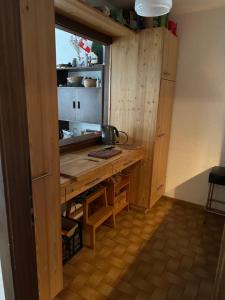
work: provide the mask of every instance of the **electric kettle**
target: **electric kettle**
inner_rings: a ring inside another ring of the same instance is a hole
[[[116,143],[117,138],[119,138],[119,134],[120,132],[126,135],[126,142],[125,142],[126,144],[128,140],[128,136],[125,132],[119,131],[116,127],[109,125],[103,125],[102,128],[102,138],[103,144],[110,145],[115,145]]]

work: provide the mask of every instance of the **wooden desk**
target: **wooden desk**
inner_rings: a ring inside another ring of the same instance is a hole
[[[103,159],[89,157],[88,154],[92,151],[101,149],[106,146],[95,146],[78,151],[70,153],[62,154],[60,160],[60,172],[65,175],[60,177],[61,195],[61,204],[65,203],[81,193],[110,177],[115,174],[129,167],[144,158],[144,153],[142,149],[138,148],[133,150],[129,150],[121,148],[122,153],[107,160]]]

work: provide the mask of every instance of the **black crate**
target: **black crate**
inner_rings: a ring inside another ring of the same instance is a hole
[[[63,235],[62,236],[63,257],[63,262],[64,264],[68,261],[81,249],[83,245],[82,234],[82,223],[76,220],[72,219],[69,220],[72,221],[76,224],[78,224],[78,226],[75,230],[74,234],[70,237]]]

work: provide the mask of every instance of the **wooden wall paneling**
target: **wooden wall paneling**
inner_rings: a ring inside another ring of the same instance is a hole
[[[137,108],[136,94],[137,78],[138,48],[138,38],[135,34],[124,38],[118,39],[112,44],[111,53],[112,66],[111,73],[111,108],[110,123],[115,125],[120,130],[126,131],[131,139],[133,138],[135,126],[134,125],[135,116]]]
[[[139,52],[138,75],[137,98],[140,108],[139,118],[137,121],[138,126],[135,127],[135,142],[143,144],[146,155],[146,157],[140,168],[139,179],[139,188],[136,201],[136,205],[149,208],[150,204],[150,187],[152,172],[151,173],[152,168],[153,150],[156,126],[158,102],[160,86],[160,77],[162,65],[163,30],[159,28],[160,29],[148,29],[144,30],[139,33]]]
[[[141,145],[143,145],[146,155],[144,162],[142,163],[136,176],[138,179],[136,186],[136,197],[131,200],[131,204],[134,199],[136,205],[149,208],[149,188],[151,180],[151,172],[154,136],[156,127],[157,111],[159,94],[162,56],[162,29],[153,30],[147,29],[140,32],[135,36],[131,36],[115,41],[112,45],[112,69],[111,92],[111,123],[118,127],[119,129],[127,132],[129,136],[129,142]]]
[[[63,285],[62,278],[62,257],[61,234],[60,203],[59,180],[59,163],[57,105],[55,61],[55,41],[54,32],[55,28],[54,11],[54,3],[50,0],[44,0],[34,1],[20,0],[21,14],[24,69],[25,75],[28,118],[31,159],[32,177],[35,178],[42,175],[47,175],[40,179],[32,182],[35,222],[36,244],[39,287],[39,291],[40,299],[48,300],[52,298],[61,290]]]
[[[178,46],[178,40],[176,36],[174,35],[169,31],[165,29],[163,29],[164,35],[164,40],[163,57],[162,74],[162,78],[169,80],[176,81],[177,66]]]

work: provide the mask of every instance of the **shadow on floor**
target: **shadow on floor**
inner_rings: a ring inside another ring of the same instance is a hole
[[[207,200],[208,192],[208,186],[209,188],[208,181],[208,177],[211,170],[211,168],[209,168],[200,173],[186,181],[176,187],[174,195],[174,198],[178,199],[182,199],[187,201],[189,202],[196,203],[200,205],[205,206]]]
[[[208,214],[197,206],[180,201],[176,201],[163,197],[148,214],[144,215],[134,211],[124,212],[117,217],[117,227],[115,231],[102,225],[97,234],[96,252],[85,248],[64,267],[66,285],[66,289],[56,298],[61,300],[92,299],[107,299],[124,300],[128,299],[175,300],[179,299],[186,300],[207,300],[211,299],[222,231],[224,222],[223,218]]]

